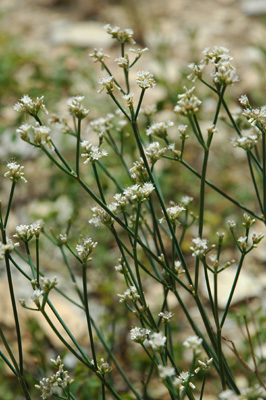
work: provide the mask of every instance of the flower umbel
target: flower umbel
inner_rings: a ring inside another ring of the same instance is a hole
[[[36,117],[38,113],[40,110],[48,114],[48,112],[43,102],[44,96],[38,97],[34,100],[29,96],[28,95],[24,95],[14,106],[14,110],[18,112],[24,112],[34,117]]]
[[[14,182],[16,182],[19,180],[21,180],[25,182],[26,183],[27,181],[24,176],[24,171],[23,173],[24,166],[22,166],[13,161],[7,164],[8,171],[4,174],[4,177],[9,177],[10,180]]]

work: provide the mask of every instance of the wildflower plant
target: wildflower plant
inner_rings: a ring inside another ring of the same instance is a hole
[[[28,312],[40,312],[67,350],[74,356],[90,377],[93,373],[101,386],[101,393],[97,398],[125,399],[123,392],[129,392],[131,397],[140,400],[148,399],[151,382],[160,381],[166,388],[171,399],[203,399],[206,381],[215,398],[260,399],[266,388],[261,369],[250,342],[254,368],[245,365],[233,346],[235,356],[248,371],[250,387],[240,388],[224,347],[226,341],[223,332],[238,281],[247,256],[263,239],[265,233],[253,233],[252,226],[258,221],[266,223],[266,130],[264,109],[252,108],[246,95],[240,98],[244,117],[248,122],[253,133],[245,136],[235,120],[225,100],[225,90],[239,80],[228,49],[221,47],[204,50],[202,59],[198,65],[190,64],[189,80],[200,81],[218,98],[216,108],[206,133],[202,130],[199,118],[202,102],[196,95],[196,87],[184,88],[184,93],[178,94],[171,121],[153,122],[156,106],[143,107],[146,91],[155,88],[156,80],[151,70],[134,70],[138,60],[148,49],[128,50],[126,46],[135,44],[132,30],[105,25],[106,32],[120,43],[121,55],[114,60],[122,70],[124,85],[112,73],[102,49],[94,49],[90,56],[108,75],[99,82],[99,96],[108,95],[118,112],[90,121],[85,96],[78,95],[68,100],[68,111],[73,121],[73,129],[60,117],[53,117],[50,126],[43,123],[41,112],[47,113],[43,97],[33,99],[25,94],[13,109],[33,117],[16,130],[22,140],[43,152],[60,172],[76,184],[88,199],[88,220],[86,236],[73,237],[69,226],[64,234],[49,232],[42,221],[20,224],[13,233],[16,244],[10,238],[8,222],[16,185],[26,180],[22,166],[13,161],[7,164],[8,171],[3,175],[11,180],[11,191],[6,207],[0,210],[0,226],[1,230],[0,257],[4,260],[14,317],[19,356],[15,356],[1,327],[0,332],[1,341],[0,356],[17,378],[24,396],[28,400],[35,398],[34,391],[27,383],[23,355],[23,344],[11,269],[16,268],[32,285],[31,306],[23,299],[19,302]],[[111,232],[120,262],[114,268],[115,279],[123,282],[123,291],[115,297],[116,308],[125,308],[131,324],[126,324],[126,336],[131,347],[139,346],[149,368],[141,378],[143,386],[116,355],[116,334],[109,341],[108,334],[91,315],[88,284],[99,246],[93,237],[98,227]],[[218,134],[217,125],[222,109],[226,113],[228,123],[238,136],[231,147],[240,147],[246,154],[256,201],[253,209],[244,205],[206,178],[213,139]],[[228,223],[227,235],[217,233],[215,243],[205,230],[207,186],[244,213],[242,227],[231,219]],[[46,278],[41,267],[40,240],[48,240],[60,250],[71,281],[75,285],[77,300],[59,289],[60,277]],[[59,369],[51,377],[42,377],[36,387],[44,399],[54,396],[65,399],[77,399],[73,381],[59,357],[51,362]],[[79,343],[53,304],[51,291],[56,291],[82,311],[87,325],[89,350]],[[166,199],[164,182],[159,171],[166,165],[184,167],[199,180],[197,202],[180,187],[172,199]],[[52,125],[60,121],[63,134],[68,134],[76,141],[74,161],[69,160],[57,146]],[[224,310],[219,305],[219,282],[223,277],[223,271],[233,264],[237,266],[232,286]],[[200,173],[186,161],[186,143],[194,138],[203,156]],[[184,340],[180,338],[176,329],[181,312],[186,320],[191,334]],[[225,235],[235,248],[236,260],[224,261],[223,252]],[[119,175],[111,173],[107,163],[113,156],[117,158],[117,164],[125,177],[119,182]],[[134,144],[131,156],[126,153],[124,127],[130,132],[130,139]],[[160,305],[154,305],[147,292],[154,284]],[[47,312],[48,308],[59,322],[66,334],[66,338],[60,333]],[[197,308],[201,319],[200,325],[195,321],[189,308],[191,303]],[[177,342],[190,356],[189,364],[178,355]],[[208,302],[203,301],[199,282],[204,281],[208,295]],[[87,181],[88,169],[95,179],[95,189]],[[80,265],[81,285],[76,277],[74,265]],[[179,303],[175,310],[170,308],[170,295]],[[170,138],[167,131],[170,127],[176,131],[176,139]],[[210,78],[204,76],[209,66],[214,66]],[[98,146],[90,141],[93,133],[97,137]],[[30,272],[26,271],[20,261],[28,264]],[[141,123],[143,116],[148,122],[148,126]],[[53,389],[61,388],[62,396]],[[102,179],[109,182],[107,189]]]

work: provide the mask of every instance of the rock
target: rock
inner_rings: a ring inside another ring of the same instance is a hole
[[[241,4],[241,8],[244,13],[249,16],[254,16],[261,15],[266,13],[266,4],[265,0],[252,0],[254,1],[247,0],[243,0]]]
[[[51,40],[53,44],[58,45],[69,45],[82,47],[95,48],[93,47],[102,48],[110,48],[113,42],[112,41],[111,36],[107,34],[105,30],[103,29],[104,23],[92,22],[72,22],[65,20],[59,20],[55,22],[55,23],[51,33]]]
[[[262,295],[264,289],[259,279],[253,274],[242,269],[238,281],[231,304],[232,305],[245,300],[247,298],[258,297]],[[218,279],[218,292],[219,306],[221,309],[225,309],[232,285],[236,274],[237,268],[233,266],[231,266],[219,274]],[[202,273],[200,284],[200,288],[203,295],[208,298],[207,288],[205,282],[204,274]],[[209,273],[209,279],[212,292],[213,294],[213,285],[212,274]]]

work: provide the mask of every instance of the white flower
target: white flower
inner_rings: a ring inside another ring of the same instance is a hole
[[[115,58],[115,62],[117,62],[118,66],[127,70],[129,67],[129,61],[128,54],[124,54],[126,55],[123,57],[121,57]]]
[[[177,104],[174,109],[175,112],[185,116],[188,116],[194,114],[199,111],[199,106],[200,106],[202,102],[194,95],[195,87],[190,88],[192,89],[186,89],[188,88],[184,87],[185,93],[183,94],[178,95],[179,100],[178,100]]]
[[[91,261],[91,259],[90,255],[95,247],[96,247],[98,243],[97,242],[93,242],[91,238],[80,238],[78,243],[76,246],[76,250],[83,263],[88,263],[86,262]]]
[[[181,390],[181,391],[184,390],[187,384],[187,382],[189,382],[188,384],[193,390],[196,388],[194,384],[188,380],[194,375],[192,373],[192,375],[187,371],[182,371],[173,381],[173,385],[177,388]]]
[[[166,379],[164,378],[170,377],[175,375],[175,369],[173,367],[169,366],[158,365],[158,367],[159,375],[161,379]]]
[[[161,312],[157,315],[163,319],[161,320],[165,323],[168,323],[174,315],[174,313],[170,311],[164,311],[166,312]]]
[[[109,24],[105,24],[104,28],[108,34],[109,34],[113,37],[112,38],[118,39],[117,40],[122,43],[126,43],[127,42],[131,44],[135,44],[135,42],[133,38],[134,31],[132,29],[128,29],[128,28],[123,30],[119,27],[117,26],[113,27]]]
[[[190,248],[192,251],[192,256],[197,257],[201,257],[205,255],[208,249],[207,243],[209,242],[205,239],[202,239],[199,237],[195,238],[191,241],[193,242],[195,246]]]
[[[245,250],[247,245],[247,236],[242,236],[244,237],[239,237],[237,241],[239,244],[242,250]]]
[[[153,184],[148,182],[146,182],[142,185],[136,184],[132,186],[127,188],[123,191],[123,195],[129,200],[133,201],[135,200],[139,202],[143,202],[147,201],[150,195],[153,191],[155,189]]]
[[[34,303],[38,306],[40,305],[40,300],[44,293],[44,291],[40,289],[35,289],[33,292],[32,299]]]
[[[134,94],[132,93],[130,93],[125,95],[122,97],[126,100],[127,104],[127,107],[131,107],[132,109],[133,105],[133,100]]]
[[[183,196],[180,201],[180,203],[184,205],[185,206],[187,206],[194,200],[193,197],[187,196]]]
[[[201,369],[202,371],[206,372],[210,369],[213,362],[213,358],[209,358],[211,359],[205,359],[205,362],[204,362],[200,360],[198,360],[198,366],[195,370],[194,372],[197,374]]]
[[[231,390],[227,390],[222,392],[219,394],[219,399],[222,400],[239,400],[239,396],[236,394]]]
[[[43,100],[44,96],[38,97],[34,100],[29,96],[28,95],[24,95],[14,106],[14,110],[20,112],[24,112],[32,116],[37,116],[37,115],[40,110],[48,114],[48,112],[46,109],[45,105],[43,104]]]
[[[4,244],[0,241],[0,260],[4,258],[6,252],[11,252],[15,249],[14,248],[19,246],[19,244],[18,242],[14,243],[10,238],[7,238],[7,242],[8,243]]]
[[[136,74],[136,82],[140,88],[144,89],[153,88],[154,88],[156,84],[152,73],[149,71],[141,70],[143,71],[138,71]]]
[[[106,77],[100,80],[99,82],[102,86],[102,87],[99,91],[98,89],[98,93],[100,93],[105,90],[106,90],[107,95],[108,94],[112,93],[115,89],[121,90],[120,89],[116,84],[113,76],[108,76],[110,77]]]
[[[264,124],[265,122],[266,112],[266,108],[264,107],[262,108],[247,108],[243,110],[242,115],[247,119],[250,124],[254,126],[258,123],[259,124]]]
[[[133,166],[130,170],[131,178],[135,180],[139,184],[144,182],[147,181],[148,177],[148,173],[144,164],[144,162],[142,158],[139,159],[141,160],[133,162]]]
[[[151,125],[146,131],[147,136],[153,135],[162,138],[166,138],[167,136],[167,128],[173,126],[174,124],[171,120],[164,122],[158,122]]]
[[[188,125],[184,125],[182,124],[177,127],[177,128],[180,134],[180,138],[183,140],[187,139],[189,137],[186,133],[186,131],[188,127]]]
[[[42,289],[43,287],[44,292],[50,291],[52,289],[58,284],[58,280],[56,276],[51,280],[47,277],[41,277],[40,282],[41,280]]]
[[[250,135],[234,138],[232,140],[232,144],[234,147],[238,147],[248,151],[252,150],[256,145],[258,142],[258,135],[256,134],[250,134]]]
[[[145,152],[151,163],[154,164],[163,156],[167,149],[165,148],[160,148],[160,146],[159,142],[151,142],[145,150]]]
[[[199,64],[191,63],[188,65],[189,69],[191,69],[192,72],[187,76],[187,79],[193,81],[191,82],[196,82],[197,79],[202,77],[202,73],[204,68],[205,68],[206,64],[205,63],[201,61]]]
[[[239,100],[240,104],[246,107],[250,106],[249,105],[249,101],[247,95],[243,94],[245,95],[241,95],[239,98]]]
[[[184,207],[177,205],[170,207],[166,209],[167,214],[170,221],[173,225],[175,225],[179,224],[179,223],[178,219],[181,212],[186,210]],[[165,221],[165,217],[163,217],[160,221],[160,222],[164,222]]]
[[[165,346],[167,338],[160,332],[156,332],[151,335],[150,336],[149,343],[151,346],[155,351],[159,351],[161,348]]]
[[[76,96],[71,98],[70,98],[67,103],[68,105],[68,109],[70,114],[80,120],[84,119],[88,114],[89,112],[89,110],[85,109],[85,108],[82,103],[83,99],[84,101],[84,96]]]
[[[98,146],[94,146],[88,141],[82,141],[81,144],[82,150],[83,148],[84,153],[80,153],[82,157],[86,157],[86,159],[84,162],[84,164],[86,164],[90,162],[94,162],[99,160],[101,158],[108,155],[107,151],[104,149],[100,149],[100,147]]]
[[[201,350],[202,338],[200,338],[197,336],[190,336],[183,342],[183,346],[189,349],[192,349],[195,354],[197,355],[201,353]]]
[[[8,171],[4,174],[4,177],[9,177],[10,180],[14,182],[16,182],[20,179],[24,181],[26,183],[27,181],[24,176],[24,171],[23,173],[24,166],[20,166],[22,165],[15,163],[17,162],[11,162],[7,164]]]
[[[135,286],[130,286],[124,293],[123,295],[119,294],[118,293],[118,297],[120,297],[120,302],[125,302],[126,300],[130,300],[134,302],[136,302],[140,297]]]
[[[148,329],[142,328],[137,327],[130,329],[130,337],[132,341],[138,343],[142,344],[147,338],[147,336],[152,332]]]
[[[103,53],[103,49],[101,47],[99,50],[96,48],[94,48],[93,53],[90,53],[89,56],[90,57],[92,58],[93,62],[99,62],[103,63],[105,58],[110,58],[110,56]]]
[[[93,213],[93,218],[89,220],[89,223],[94,225],[97,227],[101,226],[102,225],[110,226],[113,225],[114,220],[113,219],[104,209],[99,206],[96,206],[91,209]]]
[[[21,139],[27,142],[29,142],[30,141],[29,132],[32,127],[32,126],[26,123],[23,123],[17,130],[16,128],[16,133],[18,133],[20,135]]]
[[[50,134],[51,129],[49,127],[42,125],[41,127],[37,122],[35,127],[33,127],[34,135],[33,142],[38,145],[42,145],[47,144],[50,148],[52,147],[51,142],[51,138],[49,134]]]

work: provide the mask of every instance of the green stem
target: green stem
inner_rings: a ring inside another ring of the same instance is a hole
[[[79,169],[80,147],[81,128],[81,119],[78,119],[77,135],[76,150],[76,174],[78,178],[79,176]]]
[[[16,183],[16,181],[12,181],[11,191],[10,192],[7,208],[6,214],[3,226],[4,230],[6,228],[9,215],[11,207],[12,202],[15,189]]]
[[[95,349],[93,336],[91,324],[91,320],[88,302],[88,298],[87,281],[87,266],[83,264],[82,266],[82,270],[83,274],[82,273],[83,287],[84,304],[87,323],[90,340],[90,342],[92,353],[94,364],[95,369],[97,370],[97,361]]]

